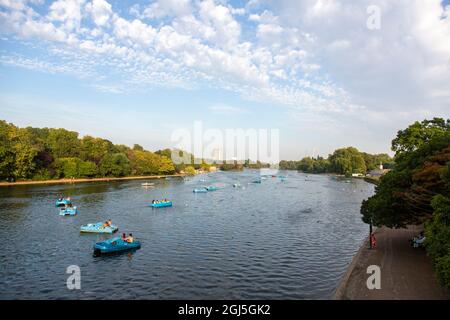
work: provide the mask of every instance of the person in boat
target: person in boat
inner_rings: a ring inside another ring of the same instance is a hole
[[[123,241],[126,241],[127,238],[126,233],[122,233],[122,237],[121,237]]]
[[[102,229],[107,228],[105,227],[110,227],[112,225],[112,221],[113,220],[109,219],[102,225]]]
[[[155,200],[152,200],[152,204],[155,204]]]
[[[126,237],[125,241],[129,243],[133,243],[134,241],[134,239],[132,233],[130,233],[128,237]]]

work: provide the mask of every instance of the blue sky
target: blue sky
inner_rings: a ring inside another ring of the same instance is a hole
[[[368,152],[388,152],[391,140],[397,131],[413,121],[435,116],[448,117],[450,108],[450,12],[449,1],[360,1],[353,3],[338,0],[260,1],[167,0],[163,1],[61,0],[57,1],[25,0],[14,1],[0,0],[0,118],[21,126],[61,127],[127,144],[139,143],[152,150],[174,146],[170,139],[172,131],[181,128],[191,129],[195,120],[202,120],[206,128],[280,128],[281,158],[296,159],[308,155],[326,155],[337,148],[352,145]],[[368,30],[366,23],[368,18],[367,7],[374,4],[380,9],[381,24],[378,30]]]

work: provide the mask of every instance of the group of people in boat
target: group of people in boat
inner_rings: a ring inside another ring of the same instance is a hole
[[[171,202],[167,199],[163,199],[165,200],[152,200],[152,204],[166,203]]]
[[[129,234],[127,237],[125,233],[123,233],[122,236],[122,240],[129,243],[133,243],[134,242],[134,238],[132,234],[133,233],[129,233]]]
[[[58,202],[60,202],[60,204],[57,206],[61,208],[61,210],[65,210],[69,208],[72,208],[73,206],[72,202],[70,197],[64,198],[62,195],[58,200]],[[65,201],[65,203],[63,203],[61,202]]]
[[[57,200],[60,202],[67,200],[68,204],[67,202],[61,209],[62,210],[73,207],[70,197],[67,198],[61,197]],[[134,238],[131,232],[128,236],[124,233],[123,233],[121,239],[126,242],[131,243],[135,242],[134,241]],[[109,219],[105,221],[101,227],[101,229],[102,229],[113,226],[112,225],[112,221],[113,220]],[[153,200],[152,204],[153,203],[156,203],[169,202],[169,200],[165,199],[162,201]]]

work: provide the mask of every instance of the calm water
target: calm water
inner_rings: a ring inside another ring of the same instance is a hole
[[[197,176],[187,181],[175,179],[157,181],[154,189],[141,188],[142,181],[51,186],[25,186],[0,189],[0,236],[4,239],[0,256],[0,299],[53,299],[134,299],[329,299],[346,269],[368,232],[368,227],[361,222],[359,211],[361,201],[373,193],[373,186],[360,180],[345,181],[322,175],[306,175],[294,172],[284,172],[289,177],[283,182],[276,178],[270,178],[259,184],[247,184],[257,177],[259,171],[246,171],[242,173],[219,173]],[[101,221],[110,218],[120,228],[119,232],[132,232],[142,243],[142,249],[132,253],[106,257],[92,257],[92,247],[95,242],[110,237],[103,235],[80,235],[79,228],[82,224]],[[70,195],[80,211],[77,217],[60,217],[53,203],[60,194]],[[81,269],[81,290],[69,291],[66,286],[66,267],[77,264]],[[150,200],[167,197],[174,201],[173,208],[153,209],[147,206]],[[205,194],[192,194],[192,188],[211,184],[223,186],[223,189]],[[244,188],[233,188],[232,184],[239,181]]]

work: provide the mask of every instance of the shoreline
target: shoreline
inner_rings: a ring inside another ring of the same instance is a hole
[[[361,246],[353,257],[345,272],[340,280],[339,279],[338,285],[334,293],[333,292],[332,300],[346,300],[345,293],[346,292],[349,280],[355,268],[361,259],[361,255],[363,254],[364,250],[369,247],[369,240],[367,237],[363,242]],[[377,230],[373,233],[376,234]]]
[[[408,241],[422,230],[420,226],[410,226],[406,229],[392,229],[384,227],[374,230],[377,241],[377,249],[369,249],[368,239],[366,239],[352,260],[340,281],[332,297],[333,300],[450,300],[450,291],[442,288],[438,283],[430,259],[423,248],[412,248]],[[369,290],[365,284],[370,275],[367,271],[367,267],[373,265],[379,266],[381,274],[381,290]]]
[[[94,178],[67,179],[48,180],[36,181],[28,181],[6,182],[0,182],[0,187],[26,186],[31,185],[41,185],[64,184],[73,184],[91,182],[99,182],[122,181],[141,180],[145,180],[164,179],[168,177],[185,177],[185,174],[175,174],[171,175],[138,176],[120,177],[116,177]]]

